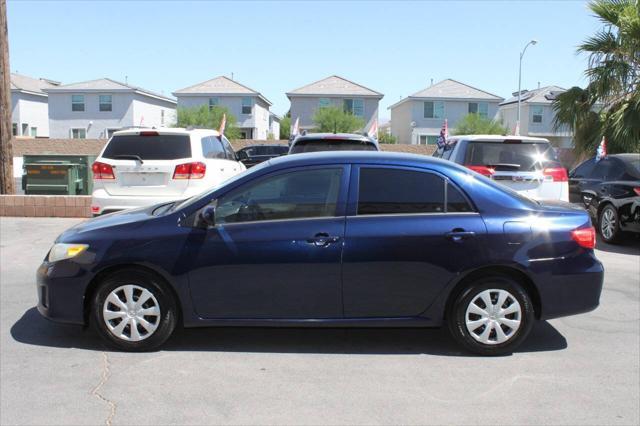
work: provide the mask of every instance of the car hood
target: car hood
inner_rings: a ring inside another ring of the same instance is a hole
[[[126,210],[97,217],[80,223],[70,228],[58,237],[57,242],[66,240],[75,235],[83,233],[128,225],[133,228],[137,228],[150,219],[154,218],[152,212],[157,206],[146,207]]]

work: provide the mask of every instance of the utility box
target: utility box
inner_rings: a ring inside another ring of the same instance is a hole
[[[24,155],[23,160],[23,166],[22,187],[26,195],[91,195],[93,187],[93,176],[91,166],[96,157],[87,155]]]

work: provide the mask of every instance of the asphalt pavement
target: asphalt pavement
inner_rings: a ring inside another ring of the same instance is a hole
[[[635,239],[617,247],[598,242],[597,255],[606,266],[605,284],[599,309],[586,314],[538,323],[526,342],[511,356],[492,358],[474,357],[460,350],[443,329],[197,329],[181,330],[159,352],[136,354],[108,351],[90,329],[52,323],[40,317],[36,310],[35,271],[56,236],[80,219],[2,218],[0,227],[0,424],[75,425],[110,424],[116,425],[215,424],[489,424],[591,424],[640,425],[640,240]]]

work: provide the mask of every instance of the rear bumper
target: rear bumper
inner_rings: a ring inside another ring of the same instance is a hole
[[[544,320],[588,312],[598,308],[604,277],[604,267],[595,257],[593,253],[584,254],[570,259],[551,261],[551,264],[546,266],[547,271],[539,275],[537,280],[541,306],[540,318]],[[532,267],[537,270],[538,265]]]
[[[151,206],[151,205],[174,201],[187,198],[202,191],[194,191],[172,196],[142,196],[138,195],[132,196],[116,196],[108,194],[104,189],[96,189],[92,195],[91,209],[93,214],[99,214],[133,208]]]

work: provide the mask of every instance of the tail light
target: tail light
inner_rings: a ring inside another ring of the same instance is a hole
[[[558,167],[556,168],[547,168],[543,169],[543,174],[545,177],[549,177],[555,182],[568,182],[568,175],[566,169],[562,167]]]
[[[98,214],[100,211],[100,207],[98,206],[92,205],[91,208],[91,212],[94,214]]]
[[[112,166],[108,164],[100,162],[94,162],[92,166],[93,175],[95,180],[108,179],[115,179],[115,178]]]
[[[595,229],[592,225],[591,227],[583,228],[576,229],[571,232],[571,236],[574,241],[578,243],[581,247],[589,249],[594,249],[596,242],[596,234]]]
[[[490,177],[495,173],[495,169],[486,166],[466,165],[466,167],[479,173],[485,176]]]
[[[159,133],[156,131],[140,131],[139,134],[139,136],[159,136]]]
[[[639,197],[640,195],[640,187],[637,187],[633,188],[633,190]]]
[[[206,164],[199,162],[194,162],[190,163],[186,163],[177,165],[174,170],[173,179],[201,179],[205,176],[206,170]]]

